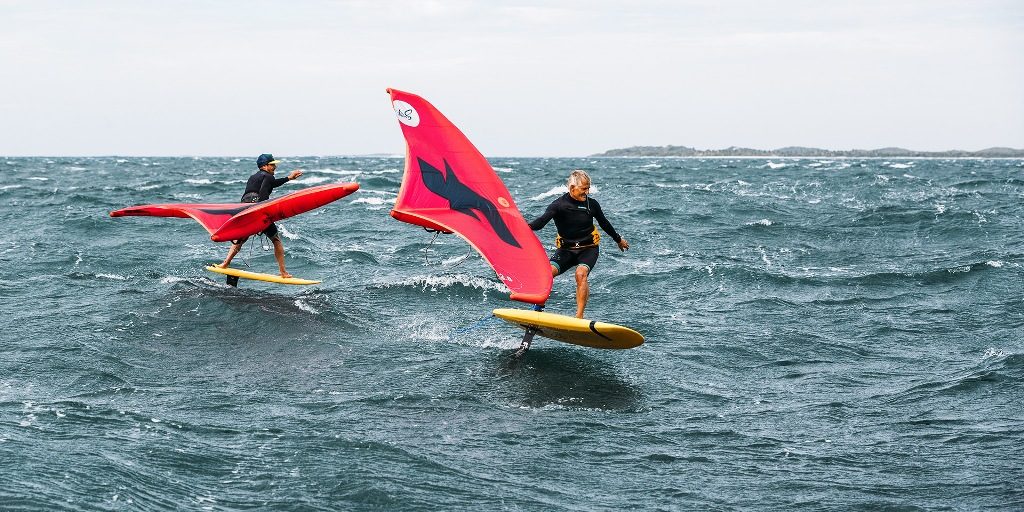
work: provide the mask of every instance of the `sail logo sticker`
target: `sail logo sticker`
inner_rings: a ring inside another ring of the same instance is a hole
[[[516,280],[514,277],[497,272],[496,271],[496,275],[499,279],[501,281],[511,290],[514,290],[520,288],[519,286],[515,286],[516,284]]]
[[[393,107],[401,123],[411,127],[415,127],[419,125],[420,121],[420,118],[417,111],[407,102],[400,100],[395,100],[393,103]]]

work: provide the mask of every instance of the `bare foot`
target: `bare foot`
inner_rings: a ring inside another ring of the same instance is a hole
[[[228,263],[224,262],[223,262],[220,264],[216,265],[217,267],[222,268],[228,268]]]
[[[281,275],[281,277],[286,278],[291,278],[294,276],[287,272],[282,272]]]

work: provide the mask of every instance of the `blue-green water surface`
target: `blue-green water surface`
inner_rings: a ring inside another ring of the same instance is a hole
[[[280,171],[303,168],[306,176],[275,191],[275,196],[315,184],[357,180],[362,190],[326,207],[280,222],[291,273],[324,282],[308,288],[250,282],[233,289],[202,267],[221,260],[227,250],[190,219],[109,218],[110,210],[141,203],[237,201],[254,158],[108,158],[0,158],[0,306],[0,510],[52,510],[959,510],[1024,508],[1024,162],[1019,160],[749,159],[492,159],[527,219],[537,217],[558,194],[570,169],[587,168],[594,180],[594,196],[633,249],[622,255],[607,239],[592,278],[588,317],[625,324],[646,334],[646,344],[629,351],[601,351],[540,339],[521,360],[511,357],[521,332],[488,316],[493,307],[515,307],[487,265],[457,236],[438,237],[389,217],[404,167],[400,158],[287,157]],[[575,305],[572,277],[557,277],[548,310],[571,315]],[[274,257],[254,240],[240,255],[236,265],[273,273]],[[552,224],[539,235],[548,248],[554,236]]]

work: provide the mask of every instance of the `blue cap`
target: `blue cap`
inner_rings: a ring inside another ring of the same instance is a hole
[[[257,167],[261,167],[265,165],[272,164],[276,164],[280,162],[274,159],[273,154],[261,154],[257,159]]]

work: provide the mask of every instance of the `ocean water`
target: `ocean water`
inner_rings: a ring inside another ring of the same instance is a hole
[[[521,333],[488,315],[495,307],[516,307],[483,261],[458,236],[437,237],[388,217],[404,168],[401,158],[287,158],[280,170],[305,169],[306,176],[275,191],[275,196],[313,184],[358,180],[362,190],[324,208],[280,222],[291,273],[324,281],[320,286],[290,287],[244,281],[237,290],[202,268],[227,252],[190,219],[109,218],[108,211],[143,202],[235,202],[254,167],[250,158],[0,158],[0,210],[5,228],[0,243],[0,510],[1021,510],[1024,504],[1024,160],[745,159],[492,159],[528,219],[540,214],[574,167],[591,171],[595,196],[633,249],[623,254],[607,244],[592,276],[588,317],[626,324],[646,334],[647,343],[630,351],[601,351],[539,339],[521,360],[511,357]],[[547,310],[569,314],[574,310],[574,283],[558,277]],[[273,273],[274,257],[254,240],[235,262]],[[551,225],[539,234],[547,247],[555,236]]]

